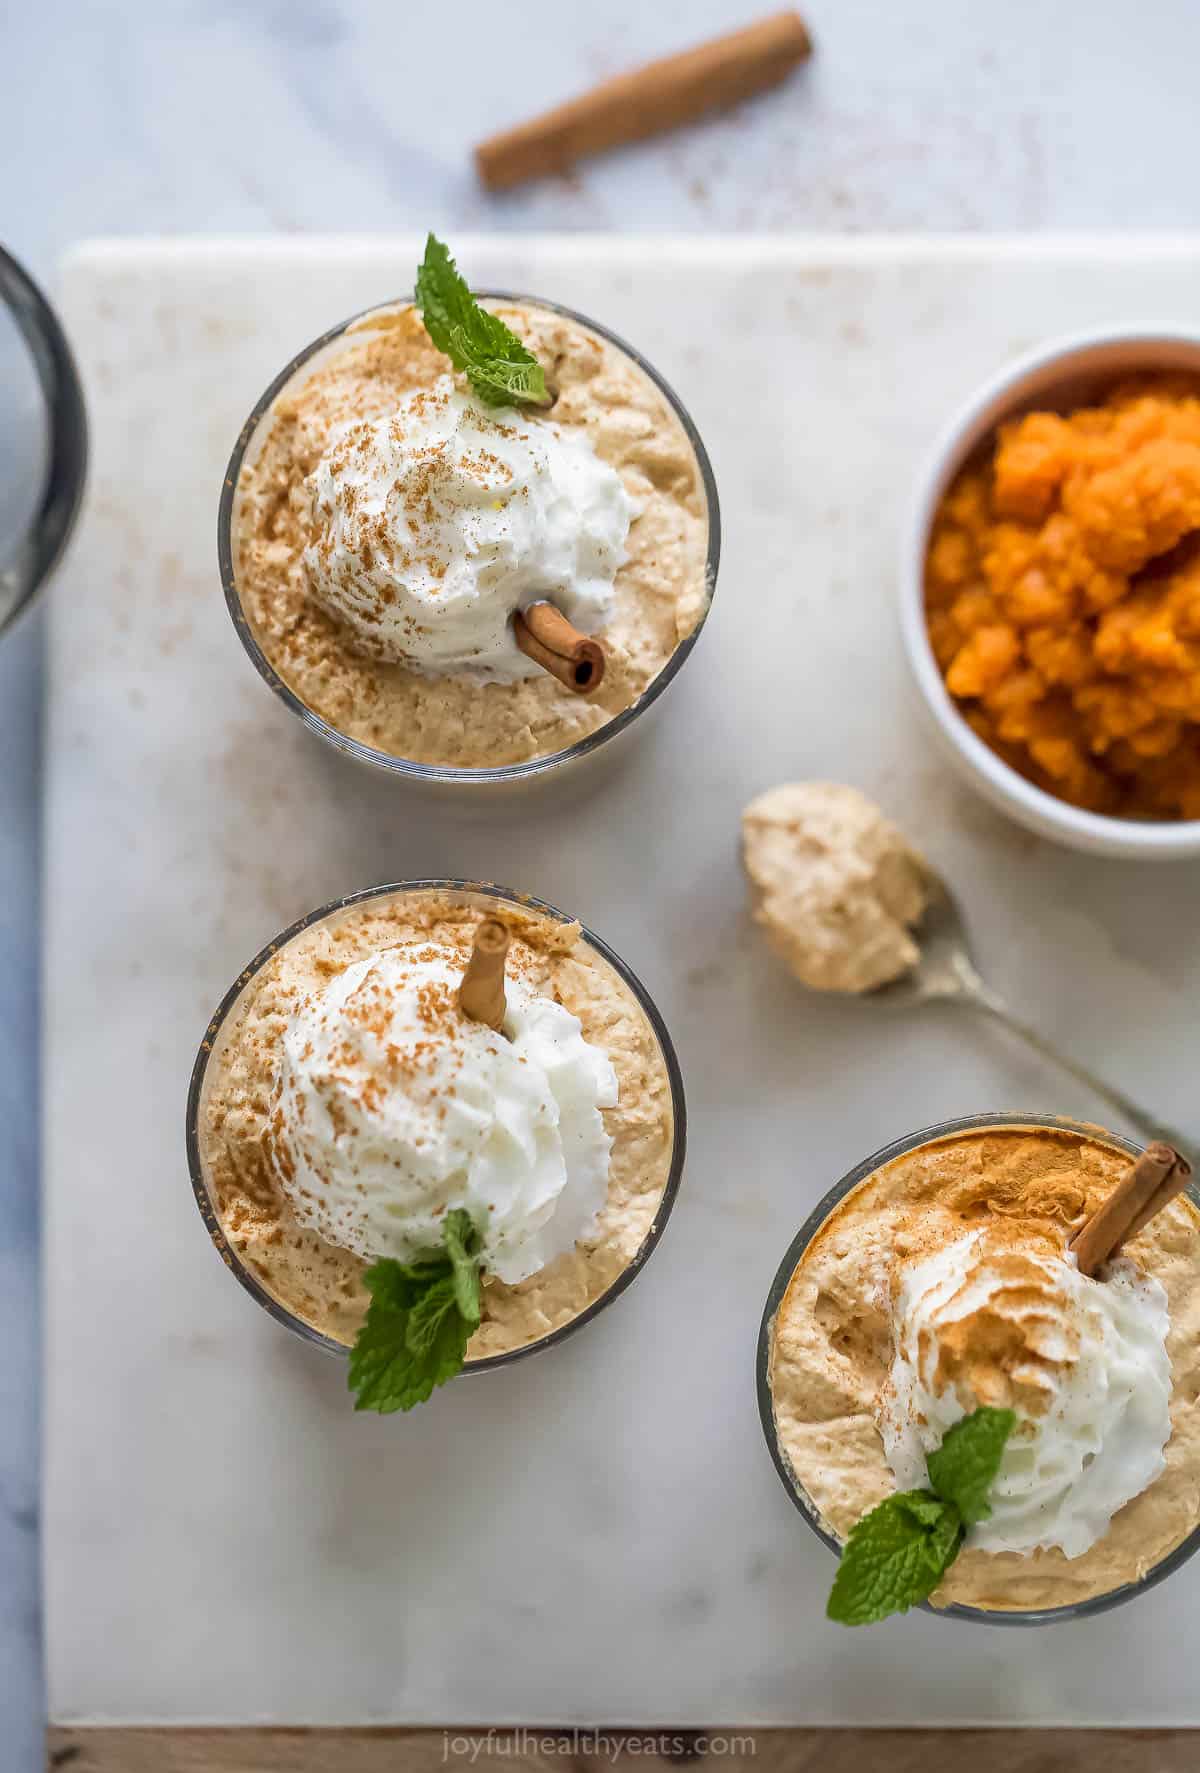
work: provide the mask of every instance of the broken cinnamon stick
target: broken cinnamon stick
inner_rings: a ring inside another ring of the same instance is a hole
[[[1162,1141],[1149,1145],[1114,1190],[1069,1242],[1081,1273],[1092,1276],[1185,1185],[1191,1173],[1189,1164],[1178,1152]]]
[[[514,632],[518,648],[574,693],[587,694],[598,688],[604,677],[606,662],[604,651],[599,642],[583,634],[550,602],[540,600],[514,616]]]
[[[779,83],[812,52],[811,37],[797,12],[785,11],[730,34],[610,80],[567,103],[481,143],[474,151],[478,175],[488,189],[497,190],[568,169],[578,159],[679,127],[717,109],[729,107]]]
[[[488,918],[481,922],[475,932],[473,949],[458,994],[459,1005],[464,1014],[498,1032],[502,1029],[506,1013],[505,963],[511,935],[505,924],[496,918]]]

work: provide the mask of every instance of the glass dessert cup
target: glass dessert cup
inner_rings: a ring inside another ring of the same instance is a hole
[[[351,918],[359,907],[375,902],[390,904],[439,898],[449,905],[477,910],[483,917],[504,906],[569,927],[578,921],[540,900],[489,884],[435,878],[370,888],[318,908],[289,927],[263,949],[239,975],[210,1020],[193,1069],[187,1101],[186,1140],[192,1190],[208,1233],[227,1268],[272,1318],[307,1341],[345,1358],[349,1346],[313,1326],[272,1293],[237,1251],[224,1228],[211,1188],[203,1153],[201,1129],[211,1068],[222,1051],[249,989],[266,964],[312,926]],[[486,1356],[467,1359],[462,1371],[470,1374],[500,1367],[557,1344],[592,1319],[628,1287],[643,1268],[662,1235],[679,1190],[686,1152],[686,1110],[683,1085],[676,1053],[660,1013],[634,973],[600,938],[581,926],[580,940],[591,956],[634,1001],[653,1038],[668,1082],[672,1120],[672,1136],[666,1181],[639,1249],[606,1289],[572,1317],[532,1341]]]
[[[73,530],[83,494],[87,459],[87,424],[81,384],[67,339],[50,305],[17,261],[0,247],[0,633],[26,609],[57,566]]]
[[[226,471],[218,508],[218,560],[227,606],[243,646],[262,679],[310,732],[347,756],[407,781],[426,785],[488,788],[500,784],[517,785],[560,772],[627,735],[639,718],[657,704],[690,655],[705,624],[715,594],[721,547],[721,528],[718,495],[709,458],[693,420],[669,384],[632,346],[603,326],[569,308],[542,299],[503,291],[478,291],[480,301],[510,303],[555,314],[582,327],[629,359],[663,396],[676,417],[695,458],[706,510],[705,601],[694,627],[678,643],[655,678],[632,703],[569,746],[528,759],[487,767],[468,767],[409,759],[379,750],[343,732],[305,703],[267,656],[241,597],[234,555],[240,476],[267,438],[275,402],[284,391],[303,382],[319,367],[355,345],[354,329],[367,320],[410,308],[409,300],[384,303],[352,316],[313,341],[290,361],[260,397],[242,427]]]
[[[887,1165],[922,1146],[960,1134],[998,1129],[1046,1129],[1082,1134],[1133,1160],[1143,1147],[1119,1135],[1063,1117],[1037,1114],[992,1113],[968,1116],[927,1127],[898,1140],[865,1159],[831,1188],[811,1213],[787,1249],[769,1290],[761,1322],[756,1357],[756,1385],[760,1417],[769,1451],[783,1485],[810,1528],[833,1553],[840,1555],[841,1542],[828,1528],[780,1445],[770,1378],[775,1319],[798,1263],[826,1221],[856,1187]],[[1200,1530],[1198,1526],[1135,1582],[1126,1583],[1100,1595],[1050,1608],[1001,1610],[956,1603],[938,1607],[926,1600],[920,1609],[935,1616],[992,1625],[1027,1626],[1051,1624],[1100,1614],[1144,1593],[1181,1567],[1200,1547]],[[1192,1203],[1200,1208],[1200,1188],[1193,1182],[1186,1192]]]

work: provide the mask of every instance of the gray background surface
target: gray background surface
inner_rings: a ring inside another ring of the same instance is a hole
[[[759,8],[738,0],[695,0],[686,8],[592,0],[586,5],[524,0],[519,28],[497,24],[497,6],[461,0],[448,32],[445,10],[376,0],[232,0],[202,7],[193,0],[122,0],[87,12],[70,0],[47,0],[5,20],[0,86],[7,150],[0,158],[0,211],[7,244],[50,286],[61,249],[84,234],[331,229],[843,229],[919,230],[1191,227],[1200,209],[1194,170],[1195,88],[1200,12],[1187,0],[1146,0],[1136,10],[1112,0],[1013,0],[1000,12],[951,0],[812,0],[804,9],[818,43],[818,58],[789,86],[737,114],[504,199],[486,199],[473,183],[466,150],[478,136],[636,60],[748,21]],[[0,1408],[0,1737],[13,1770],[37,1765],[40,1754],[37,1546],[36,990],[41,624],[35,616],[0,646]],[[457,53],[476,31],[477,53]]]

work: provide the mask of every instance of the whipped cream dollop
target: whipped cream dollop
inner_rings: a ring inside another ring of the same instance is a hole
[[[280,1181],[302,1225],[362,1257],[410,1260],[441,1245],[444,1213],[464,1207],[481,1233],[484,1270],[509,1283],[520,1282],[566,1251],[593,1227],[606,1198],[611,1143],[599,1110],[617,1105],[618,1082],[608,1056],[584,1040],[578,1018],[516,977],[506,980],[507,1016],[502,1034],[467,1018],[457,1006],[465,956],[441,943],[413,942],[380,951],[350,965],[300,1002],[283,1033],[280,1082],[271,1122],[271,1149]]]
[[[1104,1534],[1117,1511],[1146,1488],[1164,1469],[1163,1450],[1170,1436],[1171,1368],[1166,1346],[1169,1324],[1166,1291],[1124,1259],[1111,1264],[1103,1281],[1083,1276],[1069,1256],[1024,1249],[978,1231],[902,1268],[894,1312],[895,1357],[881,1405],[880,1428],[887,1458],[900,1490],[927,1485],[926,1456],[961,1417],[982,1404],[1014,1409],[1018,1418],[990,1495],[992,1516],[969,1529],[967,1544],[992,1553],[1058,1547],[1069,1557],[1079,1557]]]
[[[598,457],[585,433],[504,409],[488,409],[446,377],[408,396],[390,416],[350,423],[337,432],[306,482],[312,539],[302,558],[311,595],[373,656],[436,675],[468,671],[485,680],[515,682],[541,670],[517,646],[510,626],[514,611],[549,598],[578,629],[592,633],[611,615],[614,577],[623,559],[633,506],[616,471]]]

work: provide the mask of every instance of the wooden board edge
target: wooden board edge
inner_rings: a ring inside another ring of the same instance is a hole
[[[938,1773],[1044,1773],[1192,1773],[1200,1763],[1200,1730],[982,1729],[716,1729],[706,1731],[606,1726],[572,1731],[547,1727],[418,1729],[268,1729],[124,1728],[51,1726],[46,1735],[48,1773],[332,1773],[430,1773],[439,1768],[486,1768],[493,1762],[518,1773],[598,1773],[615,1765],[660,1768],[715,1764],[762,1773]]]

